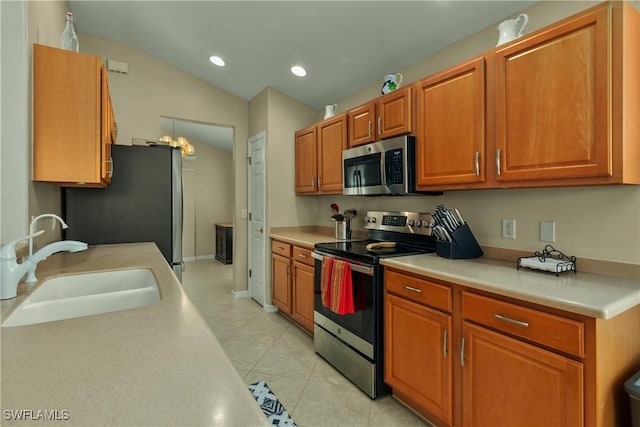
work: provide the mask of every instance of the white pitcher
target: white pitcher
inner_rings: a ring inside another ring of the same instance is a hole
[[[516,19],[512,19],[506,20],[502,22],[498,25],[497,30],[499,33],[499,39],[496,47],[502,44],[513,40],[523,35],[526,26],[528,22],[528,15],[524,14],[520,14]]]
[[[336,114],[337,108],[337,104],[331,104],[325,106],[325,112],[324,119],[327,119],[332,117]]]
[[[401,85],[403,77],[401,73],[390,73],[385,76],[382,88],[381,87],[381,92],[383,95],[391,92],[397,89]]]

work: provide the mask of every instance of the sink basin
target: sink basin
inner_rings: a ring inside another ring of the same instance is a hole
[[[140,268],[94,272],[59,276],[46,280],[13,311],[2,323],[2,327],[20,326],[105,313],[130,309],[151,305],[160,301],[160,293],[154,275],[149,269]]]

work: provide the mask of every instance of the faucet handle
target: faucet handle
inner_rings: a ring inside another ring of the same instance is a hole
[[[44,233],[44,229],[36,232],[23,237],[4,245],[0,249],[0,259],[5,260],[15,259],[16,255],[15,248],[16,244],[24,240],[30,240]]]

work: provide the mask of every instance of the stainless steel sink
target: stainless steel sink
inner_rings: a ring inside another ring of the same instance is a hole
[[[20,326],[80,317],[137,308],[157,303],[161,298],[157,282],[151,270],[144,268],[129,269],[93,272],[60,276],[49,279],[44,282],[17,307],[2,323],[2,327]]]

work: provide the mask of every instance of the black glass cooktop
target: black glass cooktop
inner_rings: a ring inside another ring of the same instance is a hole
[[[321,252],[367,263],[378,263],[379,258],[385,258],[412,255],[424,253],[434,252],[435,249],[427,246],[423,247],[407,245],[402,243],[396,243],[396,246],[392,248],[384,248],[372,250],[367,250],[366,246],[371,243],[380,242],[377,240],[363,240],[361,241],[344,241],[337,242],[319,243],[315,245],[315,249]]]

